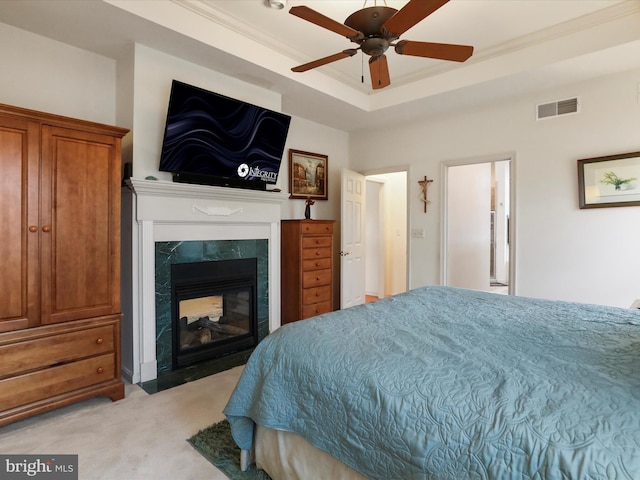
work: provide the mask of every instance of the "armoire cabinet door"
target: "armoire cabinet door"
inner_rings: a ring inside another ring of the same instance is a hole
[[[120,205],[119,199],[120,177],[120,143],[112,137],[70,129],[44,125],[42,129],[42,235],[42,325],[116,313],[120,311],[119,293]]]
[[[0,263],[2,270],[0,277],[0,333],[39,325],[39,259],[38,250],[39,228],[38,212],[39,202],[38,184],[39,144],[39,124],[24,119],[0,116],[0,223],[2,230],[2,241],[0,241]]]

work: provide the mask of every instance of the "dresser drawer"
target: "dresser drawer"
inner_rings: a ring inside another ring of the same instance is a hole
[[[110,380],[115,379],[115,355],[111,353],[33,372],[0,380],[0,410],[6,410],[55,396]]]
[[[302,223],[301,228],[302,234],[333,234],[333,223]]]
[[[331,298],[331,285],[325,285],[323,286],[303,289],[303,306],[308,306],[316,303],[329,301]]]
[[[303,279],[302,286],[304,289],[324,285],[330,285],[331,283],[332,274],[331,270],[319,270],[317,271],[307,272],[303,272]]]
[[[302,250],[302,260],[308,260],[318,258],[331,258],[331,247],[322,247],[318,248],[306,248]]]
[[[331,258],[318,258],[320,259],[308,260],[304,260],[302,263],[302,270],[305,272],[324,269],[331,269]]]
[[[332,242],[332,238],[329,236],[306,236],[302,238],[302,244],[303,248],[326,247],[331,247]]]
[[[7,375],[14,375],[24,372],[60,363],[114,351],[114,325],[108,325],[30,340],[22,341],[18,343],[0,346],[0,378]]]
[[[332,311],[330,302],[328,301],[326,302],[322,302],[311,305],[303,306],[303,314],[302,318],[308,318],[325,313],[328,313]]]

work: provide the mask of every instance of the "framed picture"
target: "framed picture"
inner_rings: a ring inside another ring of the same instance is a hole
[[[324,155],[291,149],[289,149],[289,170],[290,198],[295,199],[307,199],[328,200],[328,156]]]
[[[640,152],[628,153],[578,160],[579,204],[580,209],[607,207],[634,206],[640,206]]]

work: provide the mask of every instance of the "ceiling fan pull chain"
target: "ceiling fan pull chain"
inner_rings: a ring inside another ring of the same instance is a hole
[[[364,52],[363,54],[361,50],[361,83],[365,84],[364,83]]]

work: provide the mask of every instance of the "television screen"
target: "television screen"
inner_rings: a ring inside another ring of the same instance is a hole
[[[174,181],[249,188],[266,189],[266,184],[276,184],[291,118],[290,116],[173,80],[167,115],[159,169],[174,174]]]

